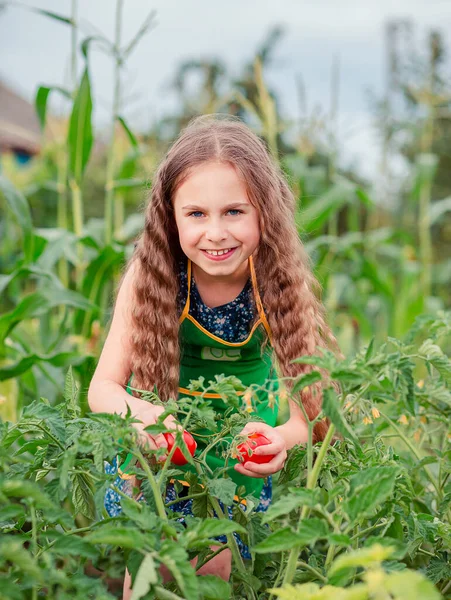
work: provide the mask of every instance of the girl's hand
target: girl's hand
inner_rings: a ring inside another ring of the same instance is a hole
[[[257,455],[275,455],[273,459],[269,462],[264,464],[259,464],[249,461],[235,465],[235,470],[244,475],[256,478],[263,478],[279,471],[283,468],[287,455],[287,451],[286,442],[282,435],[274,428],[262,422],[248,422],[239,435],[247,435],[255,432],[264,434],[272,443],[266,445],[257,447],[252,451]]]
[[[141,423],[134,423],[133,426],[139,433],[139,441],[140,445],[144,451],[153,450],[160,448],[167,448],[168,445],[163,433],[153,435],[143,430],[148,426],[156,424],[159,416],[165,411],[164,407],[156,405],[143,401],[143,405],[133,411],[133,416],[141,421]],[[169,415],[163,422],[169,430],[174,430],[181,427],[173,415]],[[164,455],[159,461],[165,461]]]

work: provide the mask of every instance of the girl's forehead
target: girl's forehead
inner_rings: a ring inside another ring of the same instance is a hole
[[[202,200],[205,202],[216,202],[226,198],[230,201],[239,199],[244,202],[247,202],[247,192],[245,184],[243,180],[233,166],[227,163],[223,163],[215,162],[202,164],[191,170],[182,180],[175,192],[173,202],[177,205],[198,202]]]

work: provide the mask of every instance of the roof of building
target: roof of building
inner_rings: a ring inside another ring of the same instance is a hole
[[[41,135],[39,123],[34,106],[22,97],[3,82],[0,81],[0,152],[11,151],[20,151],[29,154],[35,154],[39,152],[41,145]]]

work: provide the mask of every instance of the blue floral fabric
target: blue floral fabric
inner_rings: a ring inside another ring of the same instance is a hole
[[[193,499],[184,500],[183,496],[189,494],[189,487],[185,486],[181,495],[177,496],[176,490],[173,483],[169,483],[166,488],[165,503],[172,502],[178,498],[181,500],[168,507],[168,510],[183,515],[175,519],[179,522],[185,524],[185,516],[189,515],[193,515],[192,509]],[[120,500],[120,496],[111,488],[107,490],[104,500],[104,503],[107,514],[111,517],[119,516],[122,511]],[[265,512],[271,504],[272,496],[272,476],[268,476],[266,480],[260,496],[259,503],[255,510],[257,512]],[[118,474],[113,484],[125,494],[132,497],[132,484],[130,479],[122,479]],[[252,559],[249,548],[237,533],[232,533],[235,539],[242,557],[246,559]],[[109,474],[117,474],[117,461],[115,457],[112,464],[105,462],[105,472]],[[228,516],[232,520],[233,505],[225,507],[223,503],[219,501],[221,508]],[[214,537],[213,539],[221,543],[227,543],[227,539],[225,535]],[[145,502],[142,492],[136,499],[141,502]],[[246,513],[246,506],[240,502],[239,506]]]
[[[255,314],[255,305],[250,277],[241,292],[233,301],[217,307],[210,308],[203,302],[196,285],[193,274],[191,274],[191,290],[190,315],[209,332],[228,342],[235,343],[244,341],[249,335]],[[179,264],[179,278],[180,284],[178,298],[179,313],[180,315],[186,302],[188,289],[187,264],[182,260]]]

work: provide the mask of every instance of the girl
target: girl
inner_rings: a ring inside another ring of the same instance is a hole
[[[161,400],[189,395],[189,381],[203,375],[207,381],[215,374],[236,375],[245,385],[262,384],[276,378],[275,364],[283,377],[292,377],[308,371],[311,367],[290,362],[299,356],[315,354],[319,346],[336,349],[336,341],[325,321],[323,308],[314,293],[317,286],[296,229],[294,217],[295,200],[285,180],[260,139],[243,124],[230,118],[200,117],[190,124],[175,142],[158,168],[146,212],[145,226],[119,289],[111,327],[88,393],[91,410],[125,414],[128,406],[141,423],[135,425],[151,448],[168,447],[162,435],[151,436],[143,432],[144,427],[155,423],[163,408],[127,394],[124,388],[132,373],[134,388],[152,390],[156,384]],[[283,467],[289,448],[307,441],[307,428],[301,409],[289,399],[290,414],[287,422],[276,427],[277,409],[264,393],[260,393],[255,413],[265,421],[248,423],[241,433],[262,432],[272,443],[255,451],[276,456],[267,464],[246,463],[234,465],[230,477],[260,498],[259,510],[266,510],[271,500],[271,476]],[[197,572],[216,574],[228,580],[231,568],[231,553],[227,548],[206,564]],[[302,401],[309,419],[315,418],[321,409],[320,383],[302,391]],[[324,439],[328,423],[319,421],[314,428],[314,442]],[[111,493],[105,500],[110,515],[119,510]],[[188,514],[192,500],[182,501],[173,509]],[[124,598],[128,598],[130,581],[127,573],[124,585]],[[176,498],[173,484],[168,484],[167,499]],[[222,461],[216,455],[207,458],[214,468]],[[129,494],[131,486],[118,477],[118,481]],[[240,552],[249,558],[248,550],[240,540]],[[220,410],[222,402],[211,394],[216,409]],[[175,427],[174,419],[169,417],[164,424]]]

